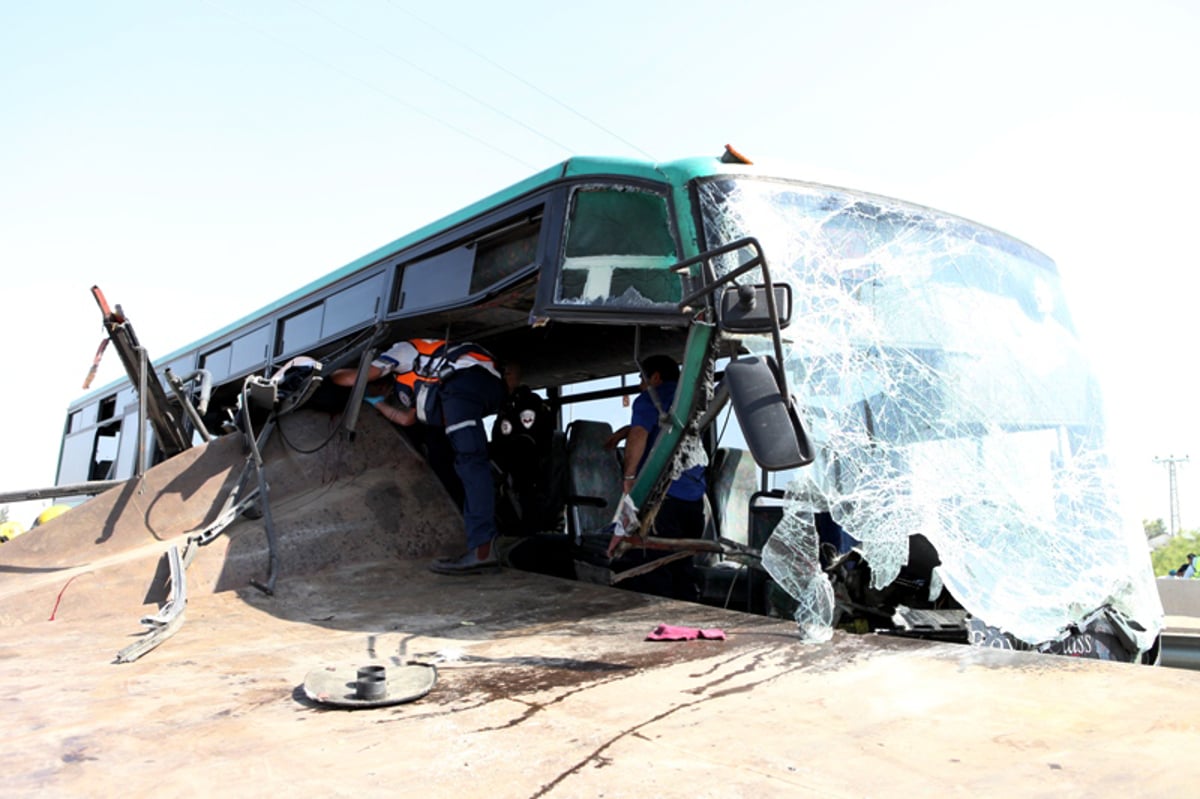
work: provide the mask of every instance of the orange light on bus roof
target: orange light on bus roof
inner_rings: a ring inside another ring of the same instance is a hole
[[[719,160],[723,163],[738,163],[750,165],[752,161],[744,156],[730,145],[726,144],[724,153]]]

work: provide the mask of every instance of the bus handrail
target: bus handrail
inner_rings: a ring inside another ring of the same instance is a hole
[[[708,297],[710,304],[715,290],[731,283],[736,283],[737,278],[756,268],[761,268],[769,317],[772,325],[771,334],[778,369],[774,371],[781,395],[786,398],[790,396],[786,379],[780,324],[773,283],[765,254],[759,241],[753,236],[739,239],[701,253],[671,266],[672,271],[681,272],[697,264],[702,265],[701,287],[679,301],[678,306],[683,311],[701,297]],[[747,248],[756,253],[753,257],[725,275],[717,278],[711,261],[716,257]]]

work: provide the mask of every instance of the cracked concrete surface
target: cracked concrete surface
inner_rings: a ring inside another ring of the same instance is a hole
[[[260,522],[244,520],[199,554],[188,572],[189,596],[183,624],[174,636],[133,664],[115,664],[114,655],[140,633],[139,621],[161,592],[157,563],[174,530],[203,519],[241,452],[209,453],[204,479],[189,480],[183,461],[146,477],[158,493],[151,503],[126,489],[78,515],[76,510],[0,549],[0,703],[6,736],[0,751],[0,796],[254,796],[591,797],[884,796],[937,793],[989,796],[1178,795],[1177,768],[1194,749],[1200,708],[1195,672],[846,634],[820,646],[799,644],[792,623],[507,569],[470,577],[435,576],[424,568],[430,556],[457,544],[462,522],[389,431],[367,425],[355,444],[306,456],[271,484],[284,564],[273,597],[247,586],[265,565]],[[334,709],[308,701],[301,684],[313,668],[436,663],[439,680],[427,697],[408,704],[357,710]],[[727,641],[646,642],[659,623],[724,629]],[[313,418],[313,438],[324,437],[324,420]]]
[[[1176,789],[1173,768],[1195,743],[1195,673],[873,637],[837,635],[831,644],[811,647],[797,643],[790,623],[509,570],[470,578],[434,576],[420,562],[395,560],[282,580],[274,598],[250,589],[196,597],[178,634],[138,662],[117,666],[111,658],[135,629],[135,616],[33,623],[0,630],[1,698],[8,737],[0,757],[6,795],[266,795],[289,790],[303,795],[540,796],[875,796],[941,790],[977,795],[1076,796],[1106,794],[1165,795]],[[307,671],[326,665],[399,664],[412,661],[437,663],[440,678],[430,694],[414,703],[370,710],[329,709],[308,701],[300,687]],[[649,642],[644,636],[661,622],[725,629],[727,641]]]

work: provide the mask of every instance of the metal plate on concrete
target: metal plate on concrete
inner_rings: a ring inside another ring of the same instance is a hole
[[[322,704],[347,708],[365,708],[382,707],[414,701],[427,695],[436,682],[437,676],[436,666],[421,664],[387,667],[382,695],[363,697],[358,688],[359,668],[352,666],[328,666],[310,671],[305,679],[303,687],[306,696],[311,700]]]

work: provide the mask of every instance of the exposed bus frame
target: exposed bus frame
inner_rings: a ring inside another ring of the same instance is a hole
[[[375,324],[385,326],[394,338],[450,331],[451,336],[482,341],[502,351],[520,351],[533,339],[538,339],[539,359],[523,365],[530,384],[548,389],[554,401],[563,402],[556,389],[561,385],[636,371],[635,338],[647,351],[667,349],[682,353],[691,316],[675,309],[590,308],[556,302],[553,294],[571,188],[585,184],[644,188],[664,197],[677,249],[685,259],[699,255],[698,221],[679,211],[682,192],[692,191],[681,179],[738,171],[739,167],[700,158],[657,167],[634,161],[578,158],[560,164],[381,248],[190,345],[154,362],[156,374],[191,374],[202,368],[212,374],[212,403],[231,405],[236,388],[248,374],[265,375],[300,352],[320,358]],[[427,257],[476,244],[519,225],[540,223],[536,259],[489,285],[409,311],[402,307],[405,269]],[[89,458],[95,460],[97,428],[118,421],[124,431],[135,424],[132,385],[119,380],[70,404],[56,482],[81,484],[77,438],[88,439]],[[335,318],[316,336],[296,341],[286,328],[287,323],[319,310],[324,315],[334,304],[342,315],[366,309],[346,324]],[[123,435],[118,461],[106,475],[88,474],[93,479],[132,475],[128,444]],[[585,326],[601,323],[612,327],[611,345],[600,351]],[[163,447],[158,429],[152,442],[159,458],[173,454],[175,446]],[[106,399],[116,412],[103,418],[90,412]],[[574,357],[585,340],[593,358]],[[554,326],[553,340],[539,332],[548,322]],[[223,354],[228,361],[214,363]]]

